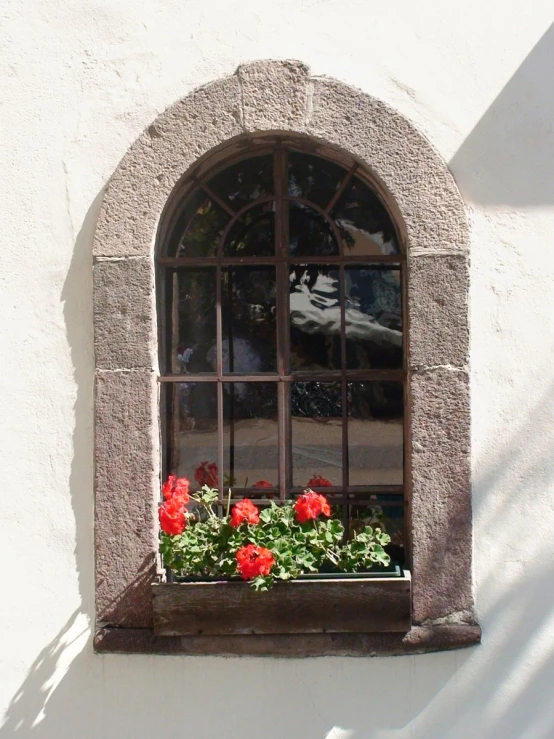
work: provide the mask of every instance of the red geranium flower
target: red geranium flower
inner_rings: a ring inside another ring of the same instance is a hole
[[[215,462],[204,461],[199,465],[195,471],[194,479],[202,486],[206,485],[210,487],[218,487],[218,468]]]
[[[255,483],[254,483],[252,487],[255,488],[272,488],[274,487],[272,483],[268,481],[264,480],[260,480]]]
[[[184,477],[180,478],[170,475],[162,488],[163,497],[167,501],[173,499],[179,500],[184,505],[190,502],[189,489],[189,483],[188,479]]]
[[[159,519],[162,530],[167,534],[173,536],[181,534],[184,530],[186,525],[186,517],[184,505],[178,498],[171,498],[159,507]]]
[[[310,479],[307,484],[307,488],[320,487],[332,487],[332,482],[325,478],[317,475],[313,475]]]
[[[331,510],[327,499],[322,495],[310,490],[306,490],[297,500],[294,505],[297,520],[301,523],[317,518],[321,514],[327,516],[331,516]]]
[[[237,562],[237,566],[242,578],[246,580],[254,578],[260,575],[269,575],[275,562],[273,555],[268,549],[253,544],[249,544],[239,549],[236,555]]]
[[[232,509],[231,514],[230,525],[233,527],[238,527],[242,522],[246,522],[250,524],[256,524],[260,521],[258,508],[254,505],[250,499],[245,498],[237,503]]]

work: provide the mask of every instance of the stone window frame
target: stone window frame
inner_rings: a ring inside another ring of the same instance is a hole
[[[95,363],[95,493],[96,651],[122,652],[293,656],[399,654],[456,648],[478,643],[481,633],[474,617],[472,586],[472,520],[471,509],[468,298],[469,280],[469,232],[463,200],[446,163],[407,118],[380,101],[335,79],[311,77],[308,68],[298,61],[259,61],[241,65],[235,74],[194,91],[162,113],[130,148],[109,182],[101,207],[93,247]],[[150,584],[159,569],[157,509],[160,479],[160,430],[158,406],[158,359],[154,252],[161,215],[176,186],[191,168],[234,141],[265,132],[307,136],[317,143],[345,153],[371,174],[374,186],[395,219],[407,256],[408,385],[406,459],[407,515],[411,516],[412,627],[407,634],[322,634],[202,637],[160,637],[153,634]]]

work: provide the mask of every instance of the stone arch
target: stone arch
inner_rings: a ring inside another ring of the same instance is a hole
[[[154,257],[157,229],[166,203],[185,174],[215,152],[245,137],[267,132],[306,136],[355,158],[371,174],[374,184],[396,219],[406,251],[408,270],[408,401],[407,478],[412,525],[413,623],[412,648],[429,649],[473,643],[480,637],[474,622],[471,582],[471,513],[468,357],[468,276],[469,234],[463,201],[446,163],[407,118],[377,99],[334,79],[310,77],[309,68],[297,61],[257,61],[240,66],[235,74],[195,90],[161,114],[129,149],[109,182],[101,208],[94,241],[94,316],[96,371],[95,426],[95,522],[96,560],[97,648],[110,648],[111,624],[129,631],[151,627],[150,581],[156,568],[157,536],[156,510],[159,486],[159,436],[157,402],[157,333],[155,312]]]

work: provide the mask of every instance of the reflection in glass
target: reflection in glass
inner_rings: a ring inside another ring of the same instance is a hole
[[[190,373],[214,371],[210,358],[215,346],[216,338],[216,268],[187,268],[169,273],[170,284],[169,288],[172,295],[171,334],[168,338],[168,346],[172,346],[169,371],[175,373]]]
[[[226,239],[222,253],[227,256],[270,256],[275,254],[275,224],[274,201],[269,201],[253,207],[244,213],[232,226]]]
[[[266,371],[276,371],[276,322],[275,311],[276,289],[275,267],[254,266],[227,267],[222,273],[223,360],[223,372],[234,372],[244,374],[250,374]],[[215,347],[211,363],[215,366]]]
[[[303,383],[293,383],[291,387],[291,421],[292,443],[293,485],[306,487],[314,477],[321,478],[318,482],[318,487],[325,487],[327,482],[335,486],[342,486],[342,408],[340,383],[323,383],[316,381]]]
[[[187,257],[211,257],[216,255],[218,242],[229,219],[229,215],[209,198],[203,191],[197,190],[188,200],[173,232],[176,237],[170,241],[176,242],[174,247],[169,249],[168,256]]]
[[[251,487],[260,482],[268,482],[278,488],[278,431],[277,408],[277,383],[246,382],[224,383],[224,487]]]
[[[349,485],[401,485],[403,481],[403,388],[401,382],[365,382],[348,384],[348,437]]]
[[[303,204],[291,202],[289,210],[290,255],[295,256],[316,256],[339,255],[339,249],[331,227],[323,215]]]
[[[217,470],[217,392],[215,383],[188,383],[184,382],[167,384],[162,387],[166,395],[166,425],[167,433],[166,446],[168,454],[167,467],[169,473],[187,477],[193,490],[199,489],[204,481],[216,486]],[[207,472],[211,472],[211,480],[206,479]]]
[[[312,155],[292,152],[289,156],[289,173],[288,196],[310,200],[324,209],[331,200],[346,173],[339,165]]]
[[[332,213],[343,238],[345,255],[361,256],[400,253],[393,224],[385,208],[377,196],[359,178],[354,178],[352,183],[340,198]]]
[[[385,547],[394,564],[404,564],[405,560],[404,549],[404,512],[402,496],[374,495],[362,504],[349,506],[350,518],[349,528],[351,536],[354,532],[362,531],[366,526],[377,527],[389,534],[392,542]]]
[[[345,268],[345,320],[347,360],[347,369],[388,368],[402,368],[401,272],[399,268],[389,267],[356,266]]]
[[[274,189],[273,166],[273,155],[253,157],[242,160],[216,175],[209,181],[208,186],[236,212],[251,202],[264,195],[272,194]]]
[[[340,349],[340,329],[341,325],[340,312],[339,271],[329,266],[321,265],[295,265],[290,267],[289,279],[290,295],[290,323],[291,327],[290,340],[291,368],[295,370],[314,370],[341,369]]]

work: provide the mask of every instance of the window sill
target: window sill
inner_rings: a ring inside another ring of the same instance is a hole
[[[411,578],[407,571],[403,577],[366,580],[336,580],[277,584],[269,593],[257,594],[245,583],[153,583],[154,628],[127,628],[105,625],[98,628],[93,642],[96,653],[122,653],[280,657],[352,656],[361,657],[425,653],[469,647],[480,642],[481,632],[479,625],[465,623],[414,625],[410,623]]]
[[[481,639],[480,626],[473,624],[453,624],[449,625],[414,626],[405,634],[398,633],[356,634],[310,634],[173,637],[155,636],[153,629],[143,629],[108,627],[101,627],[97,630],[94,641],[94,648],[97,653],[148,654],[204,656],[243,656],[292,658],[334,656],[367,657],[380,656],[395,656],[443,651],[469,647],[479,643]]]

